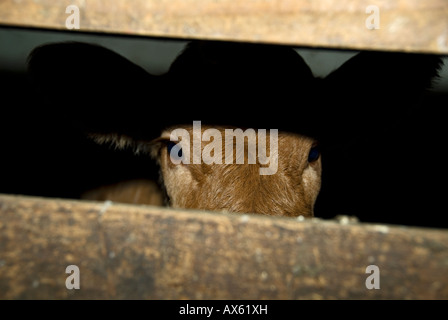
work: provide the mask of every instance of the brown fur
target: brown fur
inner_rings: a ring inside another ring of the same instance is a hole
[[[95,136],[97,142],[115,144],[116,148],[132,147],[139,152],[143,150],[150,153],[160,166],[161,179],[169,199],[169,205],[176,208],[189,208],[232,212],[251,213],[279,216],[313,216],[314,205],[321,186],[321,159],[308,164],[309,149],[316,143],[313,139],[293,133],[278,132],[278,168],[276,173],[271,175],[260,175],[260,167],[268,167],[270,164],[248,163],[249,141],[245,140],[244,164],[236,164],[236,151],[233,152],[233,163],[225,164],[225,129],[236,129],[228,127],[213,127],[221,132],[222,140],[222,164],[207,164],[203,162],[199,164],[174,164],[171,160],[166,146],[170,141],[170,132],[175,129],[186,129],[190,135],[190,154],[201,152],[209,142],[201,141],[201,150],[193,150],[193,126],[187,125],[169,128],[158,138],[150,142],[134,141],[130,138],[112,135],[103,137]],[[93,190],[84,195],[83,199],[161,205],[161,191],[155,188],[155,184],[150,181],[128,181]],[[266,135],[267,156],[270,156],[269,129]],[[201,138],[203,131],[211,127],[201,126]],[[183,144],[183,153],[188,152]]]
[[[114,184],[99,187],[88,191],[83,194],[81,198],[86,200],[107,201],[107,200],[115,202],[135,204],[142,204],[160,206],[163,204],[163,195],[160,189],[154,181],[140,179],[138,180],[133,180],[125,181]]]
[[[312,163],[308,163],[308,152],[315,142],[313,139],[295,134],[280,132],[278,136],[278,171],[272,175],[260,175],[259,170],[261,163],[248,164],[247,158],[247,142],[244,164],[236,164],[235,153],[233,164],[224,164],[225,153],[223,149],[223,164],[173,164],[164,145],[169,141],[169,136],[172,128],[164,132],[156,142],[153,152],[159,163],[164,184],[169,197],[171,206],[181,208],[191,208],[237,212],[255,213],[280,216],[313,216],[313,207],[320,189],[321,181],[321,163],[320,158]],[[193,137],[191,125],[175,128],[185,128]],[[224,149],[224,127],[214,127],[221,131]],[[267,149],[269,152],[269,137],[267,133]],[[206,145],[210,142],[202,142],[202,150]],[[202,132],[208,128],[203,126]]]

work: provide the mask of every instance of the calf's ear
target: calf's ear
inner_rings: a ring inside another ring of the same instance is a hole
[[[68,42],[43,45],[33,50],[28,59],[28,73],[32,86],[35,90],[36,102],[43,111],[62,121],[66,121],[88,134],[107,134],[124,135],[139,139],[145,137],[152,138],[158,135],[160,131],[156,117],[156,110],[160,108],[161,90],[162,79],[152,75],[120,55],[108,49],[97,45],[75,42]]]
[[[146,140],[137,140],[127,135],[95,133],[91,133],[87,135],[89,138],[98,144],[102,145],[106,145],[112,148],[120,150],[128,149],[132,150],[136,154],[144,154],[148,155],[155,160],[159,160],[161,152],[167,148],[171,141],[168,139],[163,137],[159,137],[150,141]]]
[[[431,86],[433,78],[437,76],[440,69],[443,63],[440,57],[436,55],[393,52],[385,52],[365,51],[359,53],[350,59],[336,70],[326,77],[326,82],[336,85],[343,79],[346,90],[354,89],[358,89],[355,94],[360,91],[361,95],[367,93],[372,87],[384,90],[390,89],[397,94],[405,92],[409,94],[416,94],[411,89],[421,91]]]
[[[342,141],[354,136],[363,136],[364,133],[377,132],[389,126],[401,118],[405,113],[414,108],[427,89],[431,87],[432,81],[437,77],[442,64],[441,57],[433,55],[387,52],[372,52],[366,51],[358,54],[349,60],[336,70],[330,74],[322,81],[320,89],[326,94],[322,103],[324,110],[320,110],[320,115],[322,131],[329,133],[325,138]]]

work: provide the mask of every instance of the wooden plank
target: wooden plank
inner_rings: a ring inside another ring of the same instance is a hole
[[[249,215],[238,215],[176,210],[146,206],[136,206],[0,195],[0,299],[217,299],[448,299],[448,230],[442,230],[354,223],[344,224],[333,221],[287,219]],[[369,264],[378,266],[380,273],[380,289],[366,289],[366,268]],[[67,289],[65,283],[68,276],[65,272],[67,265],[78,265],[80,273],[80,289]]]
[[[444,0],[409,1],[393,0],[348,0],[221,0],[217,1],[207,0],[80,0],[64,1],[42,0],[2,0],[0,4],[0,24],[8,25],[66,30],[66,7],[71,4],[77,5],[80,11],[80,31],[87,31],[189,39],[204,39],[261,42],[299,46],[313,46],[333,48],[357,49],[394,50],[412,52],[428,52],[440,54],[448,54],[448,2]],[[379,8],[379,29],[369,30],[366,26],[366,21],[372,13],[367,7],[373,4]]]

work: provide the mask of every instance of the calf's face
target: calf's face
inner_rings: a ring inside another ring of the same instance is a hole
[[[198,131],[189,126],[166,129],[158,139],[152,142],[151,153],[160,165],[161,176],[171,207],[189,208],[235,212],[241,212],[280,216],[313,216],[313,209],[321,184],[321,159],[314,140],[297,134],[279,132],[274,135],[268,131],[263,137],[253,129],[251,138],[246,137],[243,144],[238,145],[232,129],[214,126],[215,137],[204,139],[204,132],[209,132],[210,127],[203,127]],[[178,129],[185,133],[174,142],[169,137]],[[260,157],[259,148],[264,148],[266,157]],[[219,150],[210,146],[218,141]],[[204,159],[206,155],[213,157],[213,161]],[[266,146],[259,142],[265,141]]]

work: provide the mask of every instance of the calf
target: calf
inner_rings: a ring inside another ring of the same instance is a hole
[[[420,213],[444,201],[437,188],[438,175],[429,170],[416,171],[424,162],[441,172],[446,162],[441,155],[429,158],[418,146],[425,146],[425,150],[438,150],[444,142],[443,126],[434,124],[442,121],[440,107],[420,103],[441,65],[441,58],[433,55],[362,51],[324,78],[316,78],[302,58],[291,47],[237,43],[196,41],[189,44],[163,76],[154,76],[110,50],[98,46],[78,43],[51,44],[36,49],[29,58],[29,73],[41,100],[45,100],[52,114],[66,115],[67,123],[83,133],[96,136],[98,141],[108,141],[119,147],[132,146],[155,156],[157,161],[149,161],[139,168],[141,172],[157,170],[156,162],[160,163],[161,173],[169,204],[179,207],[311,216],[314,208],[316,216],[327,218],[340,214],[360,216],[361,220],[406,223],[414,218],[420,222]],[[167,140],[166,132],[156,139],[165,128],[171,128],[200,119],[206,128],[222,128],[228,124],[242,128],[275,128],[279,130],[278,171],[270,177],[256,174],[264,163],[231,165],[207,164],[169,164],[160,150],[175,149]],[[116,161],[102,175],[116,176],[136,164]],[[105,168],[102,160],[86,162],[89,178]],[[324,167],[320,191],[320,160],[315,160],[317,152],[312,137],[319,141]],[[125,186],[121,183],[106,187],[115,193]]]
[[[321,162],[320,155],[315,139],[297,134],[282,132],[273,136],[269,134],[261,136],[260,132],[250,135],[235,134],[238,128],[202,126],[198,131],[195,125],[170,127],[157,139],[150,142],[135,141],[127,137],[112,135],[91,135],[99,143],[111,142],[119,148],[132,147],[138,152],[148,152],[159,163],[162,183],[165,189],[169,205],[178,208],[190,208],[236,212],[255,213],[280,216],[298,216],[313,217],[313,209],[321,184]],[[192,141],[203,140],[204,133],[214,129],[221,137],[220,149],[214,148],[211,153],[210,147],[217,138],[216,133],[214,138],[199,144]],[[180,139],[177,144],[171,140],[173,131],[181,130],[193,139]],[[258,151],[260,156],[260,148],[264,148],[263,153],[267,158],[262,160],[254,154]],[[205,161],[199,157],[212,153],[213,161]],[[196,155],[199,161],[191,161]],[[237,145],[238,141],[243,141],[243,145]],[[245,130],[244,133],[256,131]],[[154,193],[149,191],[148,197]],[[131,183],[130,188],[136,187]]]

